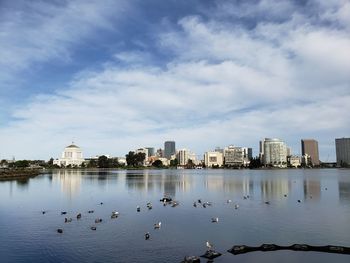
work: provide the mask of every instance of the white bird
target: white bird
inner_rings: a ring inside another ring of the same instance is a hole
[[[206,246],[208,251],[210,251],[212,249],[213,245],[208,242],[210,241],[206,241]]]
[[[232,201],[233,200],[229,199],[228,198],[227,203],[231,203]]]
[[[239,205],[237,203],[235,206],[235,209],[238,209],[239,207]]]
[[[159,223],[154,224],[154,228],[156,229],[160,229],[161,227],[161,222],[157,222]]]

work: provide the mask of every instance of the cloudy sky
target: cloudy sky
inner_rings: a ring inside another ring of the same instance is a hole
[[[201,155],[204,151],[229,145],[253,147],[254,155],[258,154],[258,141],[265,137],[277,137],[286,141],[295,154],[300,154],[300,138],[314,138],[319,141],[321,160],[335,160],[334,137],[350,137],[350,0],[290,1],[285,0],[229,1],[121,0],[117,1],[83,0],[49,1],[1,0],[0,7],[0,158],[33,159],[47,159],[59,156],[64,147],[73,141],[83,148],[85,157],[103,153],[121,157],[131,149],[144,146],[162,147],[165,140],[175,140],[178,148],[186,147]]]

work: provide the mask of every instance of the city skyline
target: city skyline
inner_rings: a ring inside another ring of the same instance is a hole
[[[259,140],[266,137],[282,138],[295,154],[301,154],[300,138],[313,138],[318,141],[320,161],[335,161],[335,138],[349,137],[350,122],[345,112],[350,112],[350,26],[349,14],[350,6],[349,1],[251,1],[146,1],[87,1],[79,0],[39,2],[6,0],[1,2],[0,41],[0,104],[0,159],[46,159],[59,156],[61,149],[71,141],[75,141],[84,148],[87,156],[108,153],[115,156],[122,156],[130,150],[142,146],[159,148],[164,141],[171,139],[178,143],[177,148],[188,148],[198,153],[232,144],[253,148],[256,156]]]

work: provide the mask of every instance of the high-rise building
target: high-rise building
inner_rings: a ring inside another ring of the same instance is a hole
[[[338,138],[336,140],[335,138],[336,153],[337,166],[349,166],[350,164],[350,138]]]
[[[148,151],[148,156],[147,157],[155,156],[155,148],[151,147],[146,147],[146,148]]]
[[[320,164],[319,160],[319,156],[318,143],[316,140],[312,139],[302,139],[301,142],[301,146],[302,156],[309,155],[310,157],[310,159],[311,165],[316,166],[317,166]]]
[[[175,152],[176,154],[175,141],[166,141],[164,144],[164,157],[168,159],[170,159],[173,154],[174,156]]]
[[[190,155],[190,151],[186,149],[182,149],[178,151],[177,156],[178,161],[179,165],[183,166],[187,165]]]
[[[274,138],[273,139],[269,138],[265,138],[261,143],[262,149],[261,148],[263,158],[262,158],[264,166],[265,165],[270,165],[280,167],[286,167],[287,163],[287,147],[285,143],[282,140]]]

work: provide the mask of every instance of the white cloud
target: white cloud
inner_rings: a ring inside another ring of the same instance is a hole
[[[19,71],[35,67],[41,63],[51,60],[66,62],[71,61],[71,51],[76,43],[81,43],[97,30],[114,30],[111,21],[112,18],[117,20],[127,8],[125,1],[103,1],[102,5],[100,1],[89,1],[75,0],[56,4],[51,2],[39,1],[30,2],[22,1],[21,4],[8,3],[8,8],[10,12],[5,12],[0,24],[0,65],[1,71],[0,79],[3,81],[13,81],[13,76]]]
[[[322,145],[326,144],[322,156],[333,155],[333,137],[344,136],[350,129],[350,124],[346,114],[350,109],[350,84],[349,63],[350,37],[340,28],[308,23],[308,17],[295,11],[289,2],[283,1],[278,9],[291,14],[290,19],[283,22],[264,21],[250,29],[239,26],[232,26],[217,19],[215,15],[207,21],[196,16],[184,17],[178,21],[178,28],[159,34],[157,46],[164,52],[168,52],[174,56],[165,67],[154,67],[147,52],[131,51],[115,54],[100,71],[84,71],[76,76],[68,86],[58,90],[55,94],[34,97],[28,105],[21,107],[13,113],[18,120],[0,131],[1,148],[9,155],[16,155],[20,158],[47,158],[58,155],[60,150],[73,139],[85,149],[87,156],[102,153],[122,155],[131,149],[142,146],[161,146],[164,140],[175,139],[180,147],[187,147],[199,153],[214,147],[232,144],[252,146],[257,150],[258,140],[264,137],[281,137],[298,150],[301,137],[315,137]],[[261,1],[256,10],[244,11],[264,13],[271,1]],[[27,149],[37,149],[33,153]],[[129,65],[120,65],[120,61]]]

